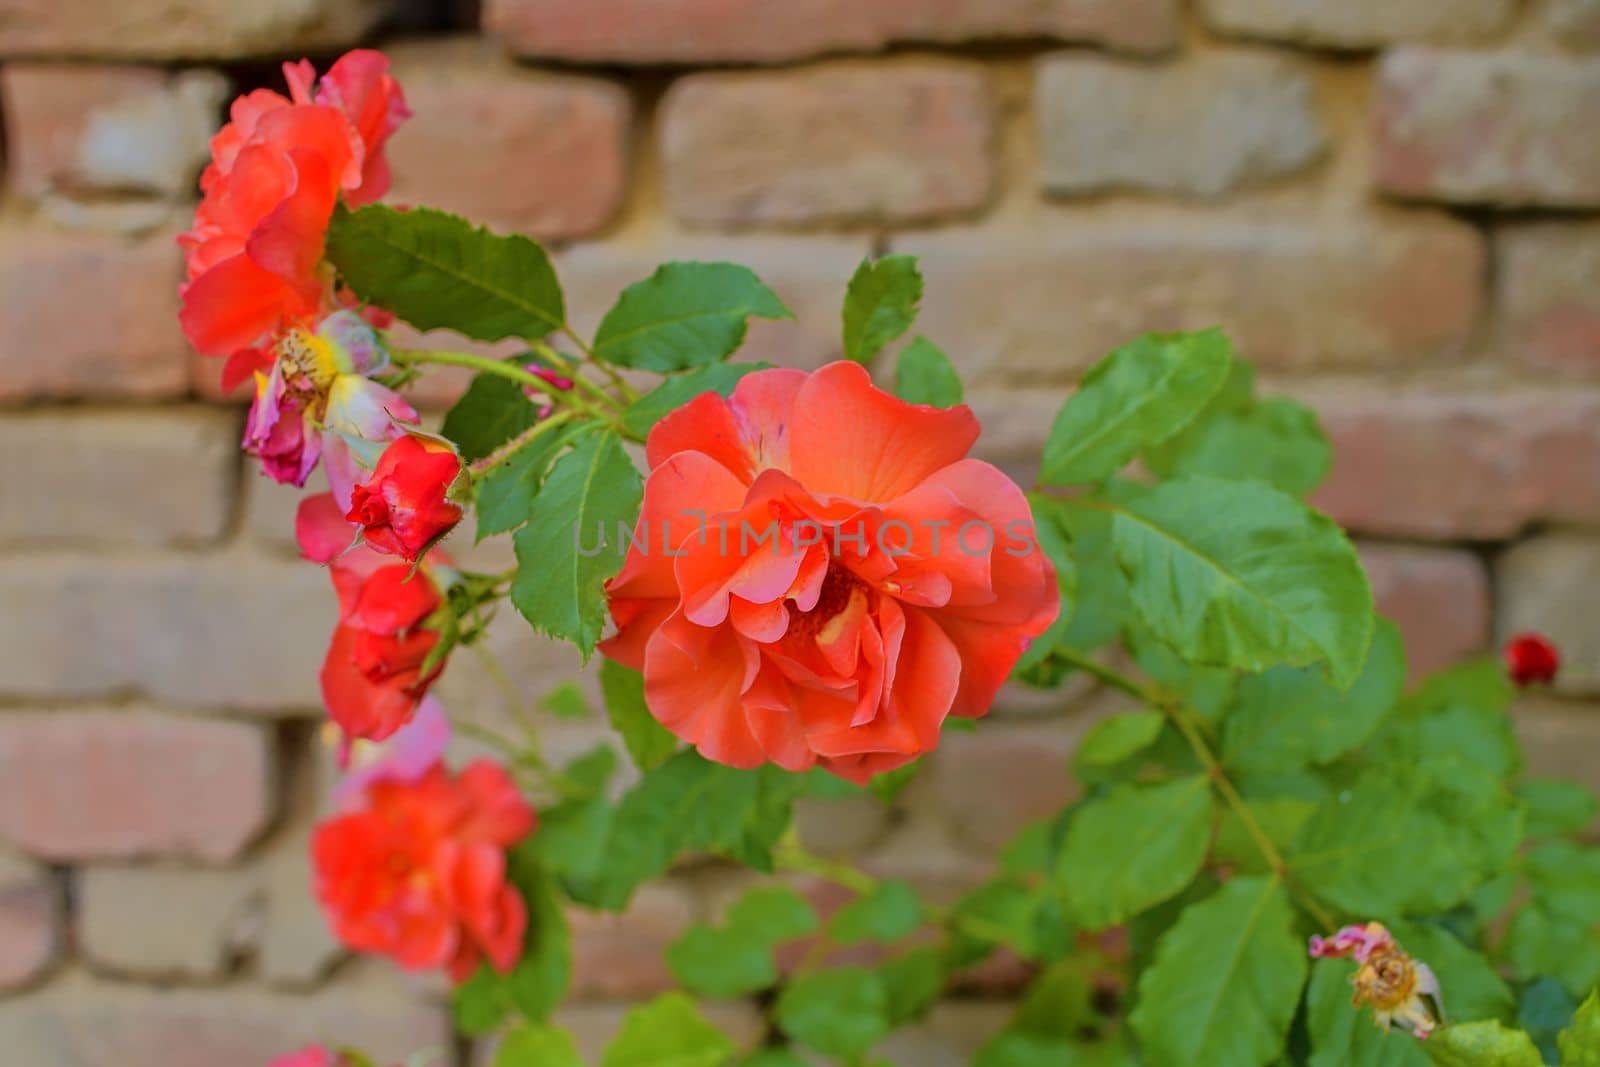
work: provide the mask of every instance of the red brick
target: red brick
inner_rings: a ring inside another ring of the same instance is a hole
[[[1162,51],[1176,44],[1180,27],[1180,6],[1177,0],[873,0],[863,3],[840,0],[799,0],[782,4],[761,0],[484,0],[483,24],[522,54],[585,61],[615,61],[631,63],[783,62],[823,53],[877,50],[899,41],[954,42],[978,38],[1039,37],[1091,41],[1134,52]]]
[[[1404,637],[1412,676],[1422,675],[1483,651],[1489,643],[1490,617],[1490,594],[1487,568],[1479,557],[1469,551],[1367,543],[1360,546],[1362,560],[1371,582],[1379,613],[1397,624]]]
[[[50,63],[7,64],[0,72],[0,98],[4,105],[12,189],[32,197],[54,190],[140,191],[175,196],[190,189],[209,154],[209,139],[216,129],[228,82],[210,71],[193,71],[170,77],[158,68]]]
[[[304,561],[270,561],[230,554],[109,557],[31,555],[0,557],[0,600],[7,608],[0,620],[0,695],[28,698],[119,696],[133,691],[176,706],[225,707],[280,713],[322,708],[316,675],[333,628],[336,604],[327,572]]]
[[[573,999],[621,1000],[643,999],[676,987],[663,957],[667,948],[697,916],[693,900],[684,887],[667,884],[652,884],[641,888],[624,914],[616,915],[573,909],[570,913],[573,942]]]
[[[1530,538],[1512,547],[1496,562],[1498,596],[1496,628],[1501,642],[1520,632],[1535,631],[1547,635],[1561,651],[1561,667],[1555,685],[1562,692],[1600,694],[1600,630],[1595,621],[1595,590],[1600,587],[1600,539],[1567,533],[1553,533]]]
[[[1580,781],[1596,792],[1600,792],[1600,762],[1593,757],[1600,748],[1600,706],[1559,701],[1545,697],[1525,694],[1517,701],[1512,718],[1525,752],[1529,774]]]
[[[1469,226],[1431,214],[1391,213],[1316,221],[1303,215],[1201,218],[1192,213],[1142,208],[1065,213],[996,226],[893,238],[893,250],[921,255],[928,287],[919,329],[942,345],[972,386],[1072,384],[1080,371],[1110,350],[1149,330],[1201,329],[1223,323],[1240,348],[1262,367],[1297,370],[1364,368],[1447,360],[1463,352],[1483,302],[1485,255],[1481,237]]]
[[[334,983],[312,995],[276,994],[237,984],[214,989],[157,989],[93,980],[76,974],[34,994],[0,1002],[0,1043],[6,1050],[7,1062],[23,1067],[258,1067],[314,1042],[361,1048],[381,1064],[402,1063],[419,1052],[451,1048],[447,1008],[410,991],[388,976],[364,970],[342,973]]]
[[[929,796],[961,840],[988,856],[996,853],[1031,821],[1055,814],[1077,794],[1077,788],[1067,769],[1067,762],[1088,722],[1076,718],[1019,726],[987,721],[971,734],[947,731],[924,772],[929,778]],[[1005,782],[1004,789],[995,789],[999,781]]]
[[[1312,499],[1336,519],[1358,532],[1425,539],[1505,540],[1535,521],[1595,522],[1600,513],[1600,393],[1513,388],[1495,393],[1430,393],[1373,386],[1352,386],[1305,397],[1318,408],[1334,443],[1334,463],[1329,479]]]
[[[98,971],[163,979],[214,980],[224,978],[254,910],[255,886],[238,870],[196,870],[164,865],[150,866],[92,865],[78,871],[76,900],[77,944],[89,965]]]
[[[1367,48],[1405,41],[1439,41],[1474,40],[1492,36],[1506,26],[1516,10],[1515,0],[1429,0],[1409,3],[1383,0],[1201,0],[1206,23],[1224,33],[1332,48]]]
[[[1560,223],[1549,222],[1506,227],[1495,234],[1496,267],[1496,302],[1503,353],[1535,370],[1577,376],[1600,377],[1600,224]]]
[[[22,225],[13,220],[0,229],[0,402],[35,397],[120,396],[158,397],[181,394],[187,387],[186,343],[177,325],[179,254],[171,233],[161,233],[136,241],[65,233],[40,225]]]
[[[55,966],[62,952],[62,892],[56,878],[47,869],[8,852],[0,852],[0,991],[9,991],[30,985]]]
[[[518,67],[472,41],[442,46],[431,42],[424,48],[408,48],[396,53],[396,74],[402,81],[414,115],[395,135],[388,150],[395,178],[389,201],[422,204],[463,214],[479,223],[552,240],[590,235],[605,226],[620,209],[626,190],[631,114],[629,96],[619,85],[598,79],[545,74]]]
[[[1550,0],[1546,7],[1545,22],[1560,40],[1572,47],[1583,49],[1600,49],[1600,0]]]
[[[706,226],[801,226],[830,222],[890,222],[943,217],[976,211],[988,201],[995,181],[993,105],[983,70],[966,64],[920,61],[876,67],[845,63],[775,73],[715,73],[686,76],[672,87],[662,104],[660,139],[668,206],[681,221]]]
[[[176,854],[218,863],[236,857],[274,816],[275,749],[266,727],[248,723],[171,717],[116,710],[77,712],[11,712],[0,716],[0,834],[30,853],[54,861]]]
[[[987,1040],[1006,1027],[1014,1011],[1012,1005],[1004,1003],[949,1001],[938,1005],[926,1018],[896,1032],[874,1050],[891,1063],[913,1064],[917,1067],[964,1067],[974,1061],[978,1051]]]
[[[229,413],[199,409],[166,408],[159,410],[68,410],[0,416],[0,482],[7,490],[0,498],[0,542],[54,546],[115,543],[146,545],[206,543],[223,535],[231,519],[238,460],[239,424]]]
[[[1523,53],[1461,53],[1407,47],[1387,54],[1381,64],[1376,112],[1376,175],[1379,188],[1393,195],[1450,202],[1545,207],[1600,207],[1600,139],[1595,136],[1593,115],[1600,113],[1600,61]]]
[[[231,0],[177,0],[159,7],[127,0],[0,0],[0,57],[27,55],[162,59],[207,57],[242,58],[333,49],[356,42],[397,6],[396,0],[258,0],[249,4]]]

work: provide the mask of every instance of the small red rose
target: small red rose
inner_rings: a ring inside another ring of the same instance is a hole
[[[445,443],[407,434],[386,447],[369,479],[354,488],[347,520],[362,527],[365,542],[376,550],[413,561],[461,520],[463,509],[446,499],[451,487],[463,471],[460,457]]]
[[[1512,681],[1521,688],[1536,684],[1550,684],[1554,679],[1560,667],[1560,655],[1554,644],[1542,635],[1535,633],[1524,633],[1512,637],[1505,646],[1504,655],[1508,672]]]

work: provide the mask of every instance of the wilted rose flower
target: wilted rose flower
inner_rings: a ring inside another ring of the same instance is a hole
[[[1426,964],[1413,959],[1400,948],[1387,928],[1375,921],[1361,926],[1346,926],[1329,939],[1313,936],[1308,950],[1313,958],[1353,958],[1359,966],[1352,978],[1354,1006],[1372,1006],[1376,1022],[1386,1031],[1396,1023],[1419,1039],[1426,1039],[1439,1024],[1442,995],[1437,978]]]
[[[1506,644],[1504,654],[1508,672],[1514,684],[1523,687],[1535,684],[1549,684],[1553,682],[1558,672],[1560,664],[1559,652],[1555,645],[1542,635],[1535,633],[1523,633],[1513,637]]]
[[[661,420],[649,434],[643,510],[624,566],[607,588],[618,634],[601,646],[606,655],[641,671],[652,715],[711,760],[743,768],[771,762],[797,772],[816,764],[859,783],[935,748],[945,716],[983,716],[1021,653],[1058,615],[1058,591],[1052,568],[1033,540],[1029,504],[1014,482],[989,464],[966,457],[980,430],[966,406],[945,410],[906,403],[876,388],[860,365],[840,361],[812,373],[769,369],[744,376],[729,400],[708,392]]]
[[[489,761],[476,761],[456,776],[438,764],[413,781],[381,780],[368,785],[357,808],[319,825],[311,843],[317,893],[340,940],[354,950],[383,954],[412,970],[446,968],[454,981],[465,981],[485,958],[501,974],[512,970],[520,956],[527,924],[526,902],[507,880],[506,851],[533,831],[536,817],[504,770]]]
[[[354,487],[346,519],[362,527],[365,542],[377,550],[412,561],[459,522],[464,510],[446,498],[462,471],[462,462],[450,444],[408,433],[387,446],[368,479]]]

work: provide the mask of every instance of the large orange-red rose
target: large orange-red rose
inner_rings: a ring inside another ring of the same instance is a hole
[[[982,716],[1028,643],[1053,621],[1060,607],[1053,570],[1032,538],[1031,511],[1021,490],[997,468],[966,456],[980,430],[969,408],[939,409],[905,403],[875,387],[862,367],[841,361],[813,373],[770,369],[745,376],[729,399],[706,393],[656,424],[647,441],[648,476],[640,520],[622,570],[607,588],[618,633],[601,646],[606,655],[643,672],[647,703],[657,720],[715,762],[746,768],[769,762],[797,771],[817,764],[858,783],[935,748],[945,716]]]

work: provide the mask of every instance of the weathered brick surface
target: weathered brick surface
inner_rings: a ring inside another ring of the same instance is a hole
[[[48,545],[103,544],[153,545],[206,542],[220,537],[228,526],[238,463],[239,422],[225,411],[168,408],[120,411],[98,409],[5,415],[0,422],[0,543]]]
[[[1512,719],[1525,750],[1528,771],[1533,774],[1550,776],[1583,782],[1592,790],[1600,791],[1600,761],[1595,761],[1594,754],[1600,747],[1600,706],[1553,700],[1546,695],[1525,695],[1517,702]]]
[[[1550,0],[1545,9],[1545,19],[1548,26],[1561,41],[1575,48],[1584,49],[1600,48],[1600,0]]]
[[[120,558],[81,556],[0,556],[0,601],[7,609],[0,619],[0,694],[19,697],[98,696],[134,691],[177,705],[275,711],[320,708],[316,674],[333,627],[337,604],[326,572],[296,560],[265,560],[231,554],[194,557],[174,554]]]
[[[402,80],[414,115],[393,137],[389,151],[395,181],[388,200],[399,204],[416,203],[467,214],[478,223],[554,239],[587,236],[601,229],[619,210],[626,190],[631,110],[628,94],[618,85],[603,80],[538,73],[517,66],[471,41],[460,41],[448,47],[407,48],[396,53],[396,76]]]
[[[1334,443],[1334,463],[1328,480],[1312,499],[1341,522],[1359,532],[1414,538],[1491,540],[1508,538],[1538,520],[1592,522],[1600,517],[1600,482],[1593,474],[1600,466],[1600,393],[1523,389],[1487,393],[1400,391],[1370,387],[1354,387],[1307,396],[1319,409]]]
[[[1087,722],[1059,719],[1035,725],[1013,726],[988,721],[975,733],[946,732],[925,773],[929,778],[928,795],[961,841],[982,855],[993,855],[1029,822],[1055,813],[1077,794],[1077,786],[1067,771],[1067,761]],[[997,790],[996,783],[1003,780],[1006,788]]]
[[[1490,638],[1490,592],[1487,568],[1481,558],[1469,551],[1369,543],[1360,546],[1361,558],[1370,580],[1379,613],[1397,624],[1405,639],[1408,660],[1413,676],[1422,675],[1485,650]]]
[[[973,386],[1068,384],[1103,354],[1148,330],[1199,329],[1223,323],[1240,347],[1262,367],[1300,370],[1366,368],[1459,355],[1481,310],[1485,258],[1482,240],[1472,227],[1426,214],[1318,221],[1301,218],[1196,219],[1190,214],[1139,211],[1053,218],[1028,227],[1007,225],[893,238],[894,250],[921,255],[928,286],[919,328],[938,340]]]
[[[153,855],[187,856],[214,863],[234,858],[265,827],[274,814],[276,751],[266,727],[249,723],[172,717],[125,710],[100,711],[8,712],[0,716],[0,835],[32,854],[51,860],[106,859]]]
[[[954,42],[977,38],[1040,37],[1093,41],[1114,48],[1138,52],[1163,51],[1176,43],[1181,24],[1178,0],[874,0],[870,3],[822,0],[775,4],[761,0],[593,0],[577,5],[568,0],[484,0],[484,26],[522,54],[575,60],[656,63],[782,62],[828,52],[876,50],[899,41]]]
[[[776,73],[695,74],[677,81],[662,104],[660,141],[668,206],[679,219],[692,224],[726,226],[802,226],[828,222],[904,221],[972,212],[987,203],[994,181],[994,111],[983,70],[966,64],[921,61],[884,67],[847,63]]]
[[[226,79],[211,71],[190,71],[170,78],[157,68],[53,63],[15,63],[0,69],[0,99],[4,105],[11,186],[25,195],[36,196],[49,191],[138,191],[174,196],[190,189],[205,160],[227,87]]]
[[[1507,26],[1516,10],[1515,0],[1429,0],[1397,3],[1392,0],[1202,0],[1201,9],[1207,24],[1221,32],[1323,47],[1364,48],[1405,41],[1440,41],[1477,40],[1490,37]]]
[[[32,397],[171,396],[186,389],[186,343],[176,322],[180,254],[169,231],[134,241],[61,232],[45,225],[20,223],[14,219],[0,225],[0,402]]]
[[[63,950],[62,923],[62,893],[57,878],[46,868],[7,850],[0,850],[0,991],[12,991],[35,982],[55,966]]]
[[[0,1044],[17,1067],[214,1067],[264,1064],[315,1041],[362,1048],[381,1063],[400,1063],[420,1050],[449,1048],[447,1011],[386,977],[364,970],[346,975],[316,995],[269,993],[243,986],[201,990],[159,989],[115,983],[74,975],[35,994],[0,1002]]]
[[[1004,1028],[1011,1018],[1012,1009],[1008,1004],[952,1001],[939,1005],[924,1019],[894,1034],[874,1050],[891,1063],[915,1064],[919,1067],[964,1067],[972,1062],[981,1046],[991,1037]]]
[[[573,994],[574,999],[619,1000],[644,999],[677,986],[663,958],[667,948],[697,916],[695,902],[686,888],[672,884],[653,884],[640,889],[624,915],[614,915],[572,909],[570,915],[573,943]]]
[[[0,0],[0,56],[30,55],[165,59],[207,57],[241,57],[334,48],[355,42],[398,5],[395,0],[266,0],[243,4],[233,0],[184,0],[157,6],[125,0]]]
[[[1600,60],[1517,53],[1473,53],[1407,48],[1387,54],[1381,63],[1375,112],[1377,185],[1384,191],[1397,196],[1467,203],[1547,207],[1600,207],[1600,138],[1595,138],[1593,116],[1600,111]]]
[[[76,904],[77,944],[89,966],[98,971],[160,979],[215,980],[227,973],[234,947],[242,943],[253,902],[254,886],[236,870],[198,870],[175,867],[88,866],[78,873]]]
[[[1501,641],[1523,631],[1536,631],[1547,635],[1560,649],[1562,662],[1556,685],[1562,691],[1600,693],[1600,622],[1595,613],[1595,591],[1600,588],[1600,538],[1557,533],[1530,538],[1509,549],[1497,562],[1497,579],[1500,597],[1495,628]]]
[[[1320,154],[1326,142],[1314,108],[1312,83],[1293,62],[1277,56],[1241,51],[1220,52],[1162,67],[1068,53],[1047,57],[1036,66],[1035,102],[1040,150],[1040,181],[1046,191],[1066,196],[1122,188],[1213,198],[1246,184],[1287,175],[1303,168]]]
[[[1497,260],[1495,306],[1501,331],[1501,352],[1535,370],[1578,376],[1600,377],[1600,223],[1539,223],[1505,227],[1495,234],[1495,251]]]

